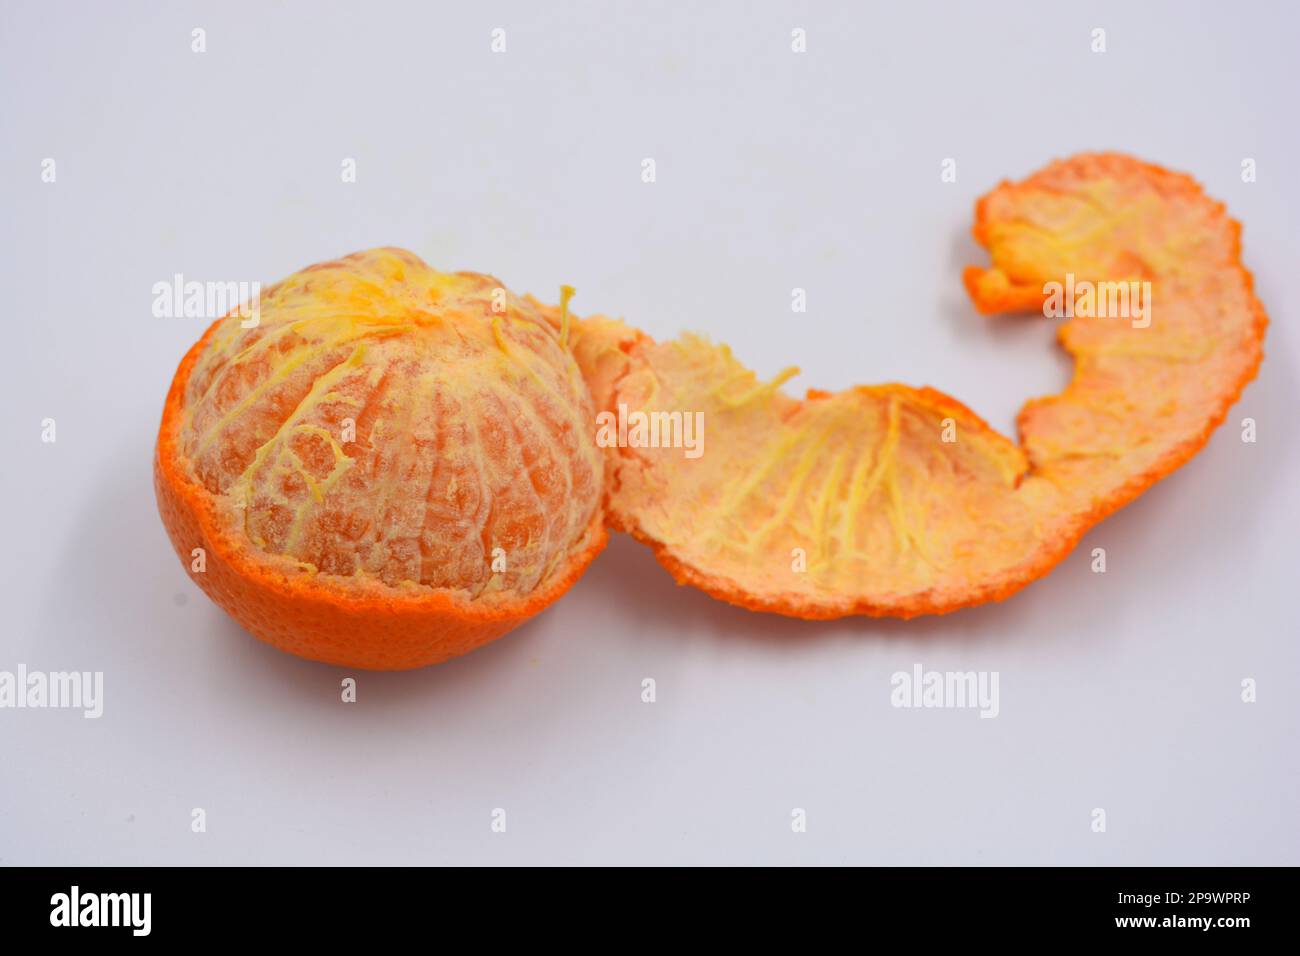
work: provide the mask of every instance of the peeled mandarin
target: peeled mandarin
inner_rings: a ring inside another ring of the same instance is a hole
[[[174,546],[200,588],[255,636],[299,656],[357,668],[397,669],[425,666],[474,649],[536,614],[568,589],[602,546],[602,459],[593,439],[590,395],[563,337],[528,300],[517,298],[489,275],[437,272],[406,250],[376,249],[305,268],[263,293],[255,321],[235,313],[216,322],[182,360],[166,403],[155,458],[159,507]]]

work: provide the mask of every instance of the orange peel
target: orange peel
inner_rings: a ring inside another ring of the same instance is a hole
[[[254,635],[296,655],[358,668],[403,669],[447,660],[499,636],[551,604],[573,584],[605,543],[605,524],[648,543],[675,578],[738,605],[807,619],[937,613],[1004,598],[1051,570],[1089,528],[1196,454],[1258,369],[1267,319],[1240,256],[1240,226],[1189,177],[1116,154],[1086,154],[1052,164],[1019,183],[1003,183],[977,203],[975,237],[990,251],[991,267],[968,267],[962,279],[980,312],[1073,310],[1057,332],[1076,369],[1062,393],[1029,401],[1018,416],[1019,444],[1001,436],[965,405],[933,389],[887,384],[793,398],[780,387],[797,369],[762,382],[724,346],[692,333],[664,343],[614,319],[571,315],[567,286],[558,307],[515,296],[489,275],[437,272],[403,249],[377,249],[309,267],[267,290],[253,325],[239,311],[214,323],[180,363],[166,401],[154,459],[159,510],[175,549],[202,590]],[[627,441],[647,423],[667,429],[668,441]],[[617,442],[601,439],[615,417]]]
[[[164,525],[190,575],[210,597],[255,636],[296,655],[359,668],[404,669],[443,661],[498,637],[553,602],[571,586],[606,541],[601,516],[602,459],[589,430],[591,399],[575,361],[545,317],[488,275],[437,272],[403,249],[377,249],[308,267],[263,293],[255,325],[236,312],[214,323],[180,363],[165,404],[155,455],[155,488]]]
[[[1077,314],[1059,327],[1059,340],[1076,361],[1073,380],[1061,394],[1029,401],[1019,415],[1020,446],[996,433],[964,405],[932,389],[889,384],[792,398],[776,382],[761,383],[722,346],[690,334],[664,344],[604,316],[571,322],[572,348],[600,410],[651,416],[703,412],[708,451],[692,461],[674,447],[615,447],[606,451],[607,522],[649,544],[675,578],[742,607],[812,619],[858,614],[905,617],[946,612],[1008,596],[1053,568],[1091,526],[1189,459],[1207,440],[1261,363],[1266,316],[1240,258],[1240,226],[1189,177],[1117,154],[1086,154],[1052,164],[1022,182],[1002,184],[978,202],[974,236],[991,251],[992,268],[968,268],[964,283],[982,313],[1039,309],[1057,292],[1048,283],[1097,287],[1149,282],[1146,316]]]

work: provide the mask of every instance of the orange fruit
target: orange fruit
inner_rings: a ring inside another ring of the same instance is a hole
[[[350,667],[400,670],[443,661],[500,636],[553,602],[571,586],[606,541],[601,517],[602,460],[591,433],[591,399],[565,338],[530,302],[512,295],[489,275],[437,272],[403,249],[376,249],[306,268],[264,292],[256,325],[234,313],[214,323],[182,360],[166,400],[156,448],[155,483],[160,512],[174,547],[200,587],[252,634],[292,654]]]
[[[487,275],[439,273],[401,250],[375,250],[305,269],[266,292],[255,327],[232,315],[215,323],[181,363],[165,406],[155,461],[160,510],[175,547],[204,591],[257,636],[297,655],[358,667],[403,668],[443,661],[504,633],[567,591],[604,543],[603,521],[648,543],[676,578],[738,605],[804,618],[938,613],[1005,597],[1054,568],[1087,529],[1196,454],[1258,369],[1267,319],[1240,258],[1240,228],[1192,179],[1122,156],[1101,153],[1057,162],[1019,184],[1004,183],[978,203],[975,236],[991,252],[992,268],[969,268],[963,278],[980,312],[1043,310],[1054,302],[1074,310],[1058,336],[1075,361],[1075,378],[1061,394],[1029,401],[1019,415],[1020,445],[998,434],[965,405],[933,389],[893,384],[790,397],[779,387],[796,369],[763,384],[723,346],[692,334],[664,344],[604,316],[574,319],[566,308],[514,297]],[[603,422],[617,416],[618,441],[601,453]],[[655,440],[628,442],[649,421]]]
[[[761,383],[722,346],[691,334],[665,344],[602,316],[575,323],[572,347],[600,409],[627,417],[703,413],[705,452],[692,460],[680,447],[614,447],[606,452],[608,523],[651,545],[677,580],[744,607],[807,618],[938,613],[1005,597],[1054,568],[1087,529],[1194,455],[1259,368],[1266,317],[1240,259],[1239,226],[1189,178],[1119,155],[1082,155],[1050,166],[1020,184],[1003,184],[978,203],[975,236],[992,251],[993,269],[968,269],[965,282],[982,312],[1043,308],[1048,283],[1105,289],[1118,304],[1120,284],[1138,283],[1125,316],[1080,312],[1060,327],[1060,340],[1075,359],[1075,378],[1060,395],[1029,401],[1019,416],[1020,447],[995,432],[965,406],[933,389],[886,385],[790,398],[773,382]]]

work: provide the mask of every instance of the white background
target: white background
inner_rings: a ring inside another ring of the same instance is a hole
[[[0,863],[1299,863],[1297,485],[1297,20],[1287,4],[879,4],[677,3],[676,13],[629,4],[113,4],[5,3],[0,18],[0,279],[4,293],[0,669],[103,670],[106,708],[98,722],[67,711],[0,710]],[[1110,148],[1193,173],[1244,222],[1245,255],[1272,320],[1261,374],[1199,457],[1092,532],[1054,573],[1003,604],[908,623],[860,619],[818,625],[747,613],[675,585],[645,549],[619,536],[568,596],[529,625],[466,658],[422,672],[360,675],[358,704],[339,703],[341,671],[281,654],[245,635],[186,578],[155,513],[150,459],[163,397],[178,360],[207,322],[152,317],[152,284],[171,278],[272,281],[312,262],[375,245],[404,245],[442,269],[480,269],[552,300],[571,282],[577,311],[617,314],[661,337],[694,328],[726,342],[764,378],[797,361],[799,389],[897,380],[945,389],[1008,433],[1024,399],[1063,387],[1070,369],[1047,321],[978,318],[960,287],[961,266],[986,261],[969,237],[974,199],[998,182],[1079,150]],[[889,676],[913,667],[1000,672],[1001,716],[891,708]],[[1090,572],[1091,548],[1108,550],[1108,574]],[[791,288],[807,289],[808,313],[790,313]],[[1258,443],[1239,441],[1242,417],[1257,420]],[[507,54],[489,52],[493,27],[507,30]],[[791,53],[792,28],[807,29],[808,53]],[[657,680],[658,703],[640,702],[642,678]],[[191,833],[192,808],[207,810],[208,833]],[[957,183],[939,181],[944,157],[958,160]],[[1090,52],[1093,27],[1107,29],[1107,53]],[[192,28],[207,29],[207,53],[191,53]],[[357,159],[358,182],[340,182],[343,158]],[[57,183],[40,182],[43,158],[57,159]],[[1258,182],[1241,182],[1242,158],[1258,161]],[[1258,681],[1258,703],[1240,702],[1245,677]],[[39,440],[45,417],[57,419],[57,444]],[[658,182],[640,182],[644,157],[657,160]],[[791,832],[794,807],[807,810],[808,833]],[[496,807],[509,813],[505,835],[489,828]],[[1107,833],[1091,832],[1096,807],[1107,811]]]

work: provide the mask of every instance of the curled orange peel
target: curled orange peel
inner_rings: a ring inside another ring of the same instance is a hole
[[[606,522],[648,544],[675,578],[739,606],[814,620],[856,614],[909,617],[1003,599],[1062,561],[1086,530],[1187,460],[1202,447],[1259,366],[1267,318],[1240,259],[1240,226],[1190,178],[1122,155],[1087,154],[1056,162],[1020,183],[1003,183],[978,202],[974,235],[991,252],[991,268],[968,267],[963,280],[980,312],[1043,310],[1049,282],[1076,289],[1109,287],[1059,328],[1059,339],[1076,363],[1072,382],[1058,395],[1030,400],[1018,416],[1019,446],[997,433],[964,405],[933,389],[891,384],[792,398],[775,382],[761,383],[722,346],[691,334],[664,343],[608,318],[567,319],[569,342],[599,409],[630,414],[704,413],[704,452],[692,460],[678,447],[617,447],[606,450]],[[1121,287],[1135,294],[1124,315],[1113,314]],[[1108,293],[1112,315],[1095,315]],[[1138,306],[1146,282],[1145,311]]]

